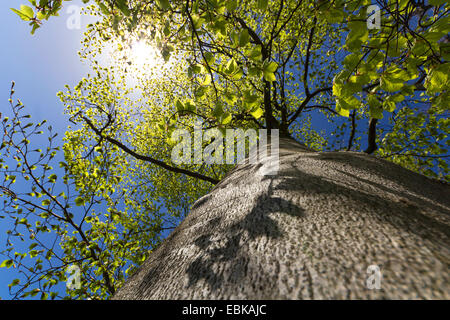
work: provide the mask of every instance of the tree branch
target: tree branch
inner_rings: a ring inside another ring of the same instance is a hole
[[[368,142],[368,146],[366,150],[364,152],[368,154],[372,154],[373,152],[377,150],[376,137],[376,127],[378,119],[372,118],[371,118],[369,122]]]
[[[289,120],[289,124],[291,124],[299,115],[307,105],[311,99],[315,97],[319,93],[332,90],[332,87],[326,87],[324,88],[318,89],[311,94],[307,96],[300,106],[299,107],[294,114]]]
[[[310,54],[310,50],[312,45],[312,41],[314,33],[317,20],[316,16],[315,18],[314,16],[313,22],[314,24],[310,32],[307,48],[305,63],[305,68],[303,78],[304,86],[306,95],[308,96],[310,95],[309,88],[307,83],[309,64]]]
[[[348,144],[347,151],[350,151],[352,147],[353,141],[355,134],[356,127],[355,118],[356,114],[356,110],[355,109],[352,113],[351,117],[351,121],[352,127],[351,133]]]
[[[84,120],[89,126],[99,137],[103,137],[105,139],[109,142],[115,145],[125,152],[140,160],[146,161],[161,167],[171,172],[184,174],[188,176],[209,182],[213,184],[218,184],[219,180],[194,172],[184,169],[172,166],[167,164],[162,161],[146,156],[139,154],[129,148],[120,142],[108,136],[103,136],[101,131],[93,125],[93,124],[89,119],[84,116],[81,116]]]

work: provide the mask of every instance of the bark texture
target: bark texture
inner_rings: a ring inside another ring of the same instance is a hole
[[[280,170],[277,176],[263,176],[258,173],[263,165],[238,165],[207,195],[199,199],[193,206],[189,215],[116,293],[112,299],[439,299],[450,299],[450,186],[407,170],[399,166],[363,153],[347,152],[316,153],[290,139],[280,139]],[[372,265],[378,265],[382,274],[381,289],[369,289],[366,282],[373,273],[366,270]]]

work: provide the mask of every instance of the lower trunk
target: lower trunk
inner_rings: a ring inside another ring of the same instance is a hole
[[[257,173],[262,167],[257,164],[238,165],[209,193],[194,204],[189,215],[114,295],[113,299],[382,299],[450,299],[449,259],[450,255],[450,189],[448,185],[409,171],[397,165],[362,153],[348,152],[317,153],[307,149],[291,139],[281,138],[280,143],[280,169],[276,176],[262,176]]]

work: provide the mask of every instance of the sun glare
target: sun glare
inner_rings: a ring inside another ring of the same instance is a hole
[[[165,61],[159,49],[151,42],[141,39],[130,39],[130,43],[124,44],[120,41],[117,41],[111,44],[109,51],[103,52],[105,55],[109,55],[106,62],[112,67],[116,67],[127,72],[127,77],[132,78],[138,77],[141,78],[155,79],[164,78],[167,74],[171,74],[175,65],[180,64],[180,61],[171,56],[169,60]]]
[[[131,46],[130,58],[131,62],[138,68],[154,68],[164,63],[162,58],[155,47],[152,46],[144,41],[135,41]]]

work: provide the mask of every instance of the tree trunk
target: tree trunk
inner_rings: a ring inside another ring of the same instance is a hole
[[[435,181],[394,164],[362,153],[348,152],[316,153],[290,139],[280,138],[280,170],[277,176],[263,176],[257,173],[261,168],[260,164],[238,165],[208,194],[197,201],[186,218],[114,295],[114,299],[439,299],[450,299],[449,249],[450,245],[450,189],[448,184]],[[378,265],[381,276],[375,270]]]

